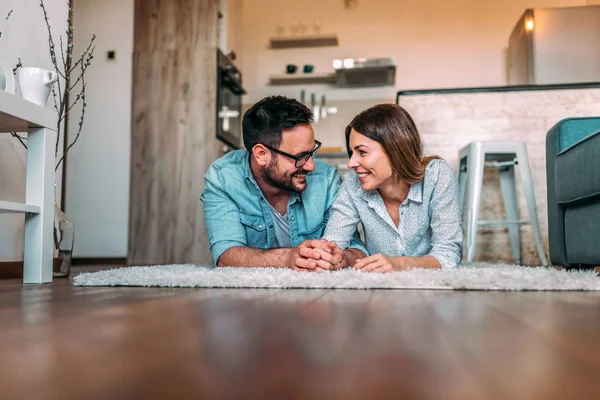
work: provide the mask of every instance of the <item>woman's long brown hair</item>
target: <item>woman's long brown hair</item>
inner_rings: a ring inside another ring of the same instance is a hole
[[[352,154],[349,141],[350,134],[352,129],[365,136],[381,144],[391,163],[393,169],[397,174],[399,179],[411,184],[417,183],[423,179],[426,166],[431,160],[441,158],[437,156],[423,157],[422,143],[419,133],[413,120],[406,110],[397,104],[380,104],[363,111],[352,120],[345,130],[346,144],[349,158]]]

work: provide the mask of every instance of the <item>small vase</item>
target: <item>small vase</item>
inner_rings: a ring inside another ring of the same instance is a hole
[[[72,221],[59,207],[56,201],[54,203],[54,227],[53,231],[54,243],[53,278],[59,278],[68,277],[70,273],[74,241],[74,227]]]

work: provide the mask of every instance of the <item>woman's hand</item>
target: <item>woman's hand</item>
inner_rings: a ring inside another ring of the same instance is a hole
[[[383,254],[378,253],[362,259],[357,260],[353,267],[354,269],[366,272],[371,272],[386,273],[396,271],[408,270],[412,268],[409,262],[410,257],[389,257]]]

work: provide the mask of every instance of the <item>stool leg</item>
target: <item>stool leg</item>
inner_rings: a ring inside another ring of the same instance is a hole
[[[473,261],[475,253],[477,230],[477,224],[479,216],[484,164],[484,153],[481,144],[477,143],[470,146],[468,151],[467,166],[467,209],[466,262],[469,263]]]
[[[461,213],[464,208],[464,204],[466,188],[467,170],[467,158],[464,158],[459,161],[459,196],[460,201]]]
[[[541,239],[537,210],[533,186],[533,182],[526,148],[523,144],[523,148],[518,150],[517,153],[519,168],[521,175],[528,207],[529,219],[533,229],[534,237],[540,260],[543,265],[548,265]]]
[[[512,166],[499,168],[500,183],[506,217],[507,220],[516,221],[519,219],[518,214],[518,206],[517,202],[514,166]],[[516,224],[509,224],[508,229],[511,249],[515,263],[517,264],[521,264],[520,245],[520,227]]]
[[[459,159],[459,174],[458,178],[459,182],[459,197],[461,217],[461,223],[463,228],[465,227],[464,218],[465,214],[464,211],[464,207],[466,188],[466,182],[468,173],[467,168],[467,157],[463,157],[465,158]],[[465,243],[463,240],[463,245]],[[463,251],[463,256],[465,253]],[[463,233],[464,236],[464,230]]]

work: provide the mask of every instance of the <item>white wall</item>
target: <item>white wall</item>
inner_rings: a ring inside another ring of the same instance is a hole
[[[227,36],[229,49],[234,51],[236,53],[237,57],[235,64],[239,66],[242,62],[243,50],[243,0],[227,0],[228,4],[227,11]]]
[[[53,69],[49,54],[47,30],[39,4],[39,0],[0,0],[0,18],[3,22],[9,10],[14,10],[9,22],[11,31],[6,43],[0,46],[0,65],[5,67],[14,68],[20,56],[24,66],[33,66],[49,69]],[[25,148],[8,134],[0,134],[0,199],[10,201],[25,202]],[[23,215],[10,215],[2,214],[0,218],[0,260],[23,260],[23,253],[24,219]],[[55,40],[58,42],[59,35],[66,31],[67,8],[65,0],[44,0]],[[57,173],[57,182],[60,188],[61,169]],[[52,103],[51,98],[47,103],[50,108]]]
[[[97,34],[95,56],[87,75],[87,105],[83,129],[78,141],[69,154],[67,162],[65,211],[73,220],[76,231],[74,257],[126,257],[128,249],[128,235],[130,176],[130,152],[133,26],[134,0],[75,0],[74,13],[75,53],[80,54],[88,44],[93,33]],[[77,131],[78,118],[71,118],[69,129],[71,141]],[[107,50],[116,50],[116,61],[110,61],[106,59]]]
[[[235,52],[237,59],[233,61],[237,66],[241,66],[242,44],[243,42],[242,37],[243,33],[242,26],[242,16],[243,0],[219,0],[219,10],[223,17],[218,19],[218,47],[224,54],[228,55],[231,51]]]
[[[310,63],[316,66],[315,73],[332,71],[332,60],[336,58],[355,57],[376,57],[397,56],[396,88],[386,89],[334,90],[323,85],[311,85],[309,89],[325,94],[331,99],[387,98],[393,100],[396,89],[408,89],[500,85],[506,85],[506,49],[512,28],[526,8],[583,5],[586,0],[453,0],[357,0],[355,9],[345,10],[342,0],[245,0],[243,10],[244,51],[242,56],[245,86],[249,93],[244,103],[252,103],[266,95],[278,93],[297,96],[301,86],[267,86],[269,74],[283,74],[287,63],[300,65]],[[283,25],[288,36],[292,24],[305,22],[311,28],[314,21],[321,21],[321,33],[336,33],[340,44],[334,47],[268,50],[268,38],[276,35],[277,25]]]

